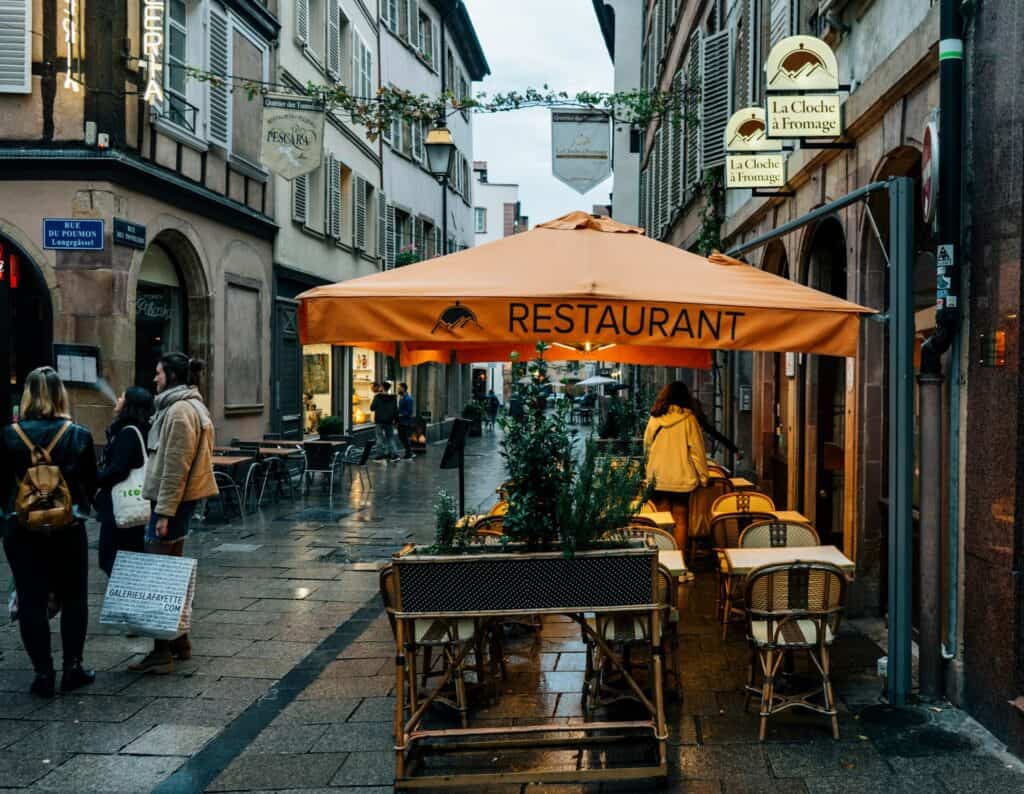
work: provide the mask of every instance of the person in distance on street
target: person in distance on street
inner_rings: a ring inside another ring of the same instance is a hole
[[[405,451],[403,460],[412,460],[415,456],[412,450],[410,435],[413,431],[414,419],[414,402],[406,383],[402,382],[398,386],[398,421],[397,428],[400,441]]]
[[[214,426],[197,384],[205,364],[179,352],[163,354],[157,364],[155,382],[157,393],[154,403],[156,409],[146,444],[150,452],[143,495],[152,505],[152,514],[145,530],[145,553],[181,557],[192,516],[199,501],[218,494],[213,467]],[[174,658],[184,661],[192,657],[192,645],[186,633],[173,640],[155,639],[153,650],[141,661],[129,666],[129,671],[163,674],[172,672]]]
[[[398,416],[398,403],[395,395],[391,393],[391,384],[388,380],[380,383],[380,390],[372,400],[370,408],[374,415],[374,420],[378,435],[378,449],[375,460],[383,462],[387,460],[394,461],[399,460],[398,450],[395,435],[395,426]]]
[[[4,427],[0,437],[0,499],[4,512],[4,547],[17,590],[21,639],[36,671],[30,692],[41,697],[53,698],[56,684],[48,613],[50,594],[54,592],[60,602],[63,657],[62,692],[68,692],[93,682],[96,674],[82,665],[88,618],[88,547],[84,522],[95,490],[96,462],[91,432],[70,420],[68,396],[59,374],[50,367],[40,367],[27,376],[20,406],[20,422]],[[52,488],[38,488],[48,480]]]

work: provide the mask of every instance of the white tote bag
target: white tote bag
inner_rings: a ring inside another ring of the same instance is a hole
[[[100,624],[117,626],[144,636],[170,640],[188,632],[191,626],[192,606],[195,591],[197,562],[194,558],[178,557],[120,551],[116,556],[101,610]]]
[[[111,492],[115,525],[122,529],[144,525],[148,522],[151,512],[151,506],[143,496],[143,492],[148,456],[146,445],[138,428],[131,424],[132,429],[138,437],[143,453],[143,466],[131,470],[127,478],[113,487]]]

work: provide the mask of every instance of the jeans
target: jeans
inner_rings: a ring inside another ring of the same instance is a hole
[[[377,455],[378,458],[391,457],[397,457],[399,452],[398,444],[394,425],[377,425],[377,444],[378,442]]]
[[[84,525],[76,523],[70,527],[46,535],[27,532],[15,527],[4,540],[4,547],[15,581],[19,606],[19,626],[23,644],[37,673],[47,673],[53,668],[48,610],[49,595],[54,592],[60,605],[60,625],[65,669],[82,660],[88,620],[88,556],[87,539]]]
[[[172,543],[183,540],[188,533],[192,516],[197,506],[198,501],[180,502],[176,514],[168,520],[167,535],[163,537],[156,535],[156,522],[159,517],[155,513],[151,514],[150,520],[145,529],[145,540],[146,544]]]
[[[410,435],[414,429],[412,425],[400,424],[397,426],[398,436],[400,441],[404,449],[406,457],[411,457],[413,454],[410,439]]]

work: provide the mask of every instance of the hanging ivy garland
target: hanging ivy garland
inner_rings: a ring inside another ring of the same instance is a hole
[[[642,129],[663,116],[675,122],[696,123],[697,86],[678,85],[668,92],[637,90],[617,92],[577,92],[555,91],[544,85],[540,90],[531,88],[492,95],[480,93],[474,98],[459,98],[449,91],[437,96],[416,93],[391,86],[381,87],[373,97],[355,96],[344,84],[324,85],[310,82],[305,88],[304,95],[322,100],[325,108],[365,128],[368,140],[374,141],[396,120],[432,123],[457,112],[494,113],[539,107],[553,108],[562,107],[605,111],[612,121]],[[273,91],[300,93],[289,87],[230,75],[226,76],[187,66],[187,74],[192,79],[218,86],[229,85],[232,91],[245,92],[249,99]]]

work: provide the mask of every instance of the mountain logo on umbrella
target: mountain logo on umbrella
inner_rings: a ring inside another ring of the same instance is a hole
[[[797,47],[785,55],[779,63],[779,67],[774,76],[769,80],[769,84],[773,84],[781,75],[785,75],[790,80],[796,82],[810,78],[820,71],[831,77],[836,77],[830,71],[827,65],[820,55],[806,48],[802,42]]]
[[[479,329],[481,326],[474,312],[457,300],[454,304],[444,309],[430,333],[436,334],[440,328],[452,333],[465,327],[472,322]]]

